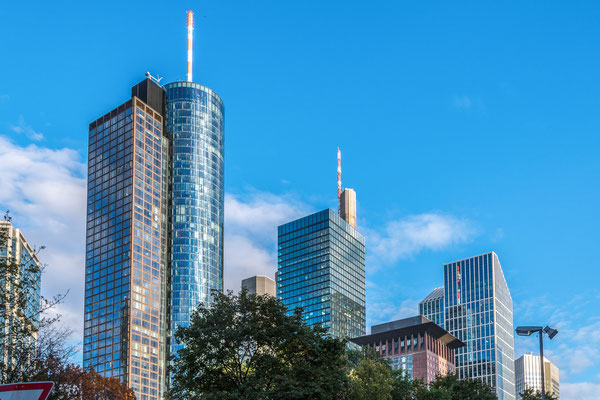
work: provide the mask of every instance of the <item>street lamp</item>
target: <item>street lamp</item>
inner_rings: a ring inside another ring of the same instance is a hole
[[[541,396],[542,400],[546,400],[545,391],[545,383],[543,353],[543,333],[547,334],[550,340],[554,338],[559,331],[548,326],[544,327],[538,326],[520,326],[515,329],[518,336],[529,336],[536,332],[539,332],[540,353],[541,384]]]

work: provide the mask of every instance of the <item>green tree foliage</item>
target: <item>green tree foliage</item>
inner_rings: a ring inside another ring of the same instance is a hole
[[[436,380],[430,384],[430,391],[439,390],[447,392],[450,396],[450,400],[497,400],[497,397],[493,390],[486,384],[479,380],[470,378],[459,380],[456,374],[451,374],[444,376],[438,376]]]
[[[173,360],[172,376],[173,380],[169,395],[172,399],[251,399],[340,399],[347,385],[345,342],[328,336],[324,328],[307,326],[303,323],[300,310],[288,317],[284,304],[270,296],[249,295],[244,290],[238,295],[213,292],[214,303],[210,306],[201,306],[193,313],[189,327],[178,329],[176,339],[185,346]]]
[[[34,261],[33,256],[24,262],[8,249],[9,238],[7,229],[3,228],[0,232],[0,249],[5,250],[0,255],[0,383],[7,383],[24,381],[28,379],[31,370],[36,368],[35,363],[39,357],[40,351],[37,338],[39,329],[50,327],[58,321],[60,316],[45,318],[45,313],[64,300],[66,293],[55,296],[51,299],[46,299],[40,296],[39,307],[33,308],[31,304],[36,304],[34,288],[38,287],[43,271],[39,264]],[[11,222],[11,218],[7,212],[4,216],[4,221]]]
[[[522,394],[521,392],[521,399],[524,400],[541,400],[541,392],[539,391],[535,391],[531,388],[527,388]],[[546,393],[546,400],[558,400],[558,399],[554,394],[550,393]]]
[[[390,367],[384,360],[365,357],[359,360],[355,368],[350,371],[349,376],[348,398],[351,400],[392,400],[391,392],[393,387],[393,380]]]

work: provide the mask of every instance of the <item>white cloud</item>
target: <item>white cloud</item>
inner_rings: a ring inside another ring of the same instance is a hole
[[[367,238],[367,253],[369,257],[368,267],[373,271],[386,264],[392,264],[401,259],[409,258],[424,250],[441,250],[451,245],[463,243],[470,241],[476,232],[471,223],[467,220],[448,215],[432,213],[421,214],[409,216],[401,219],[389,222],[381,232],[369,231]]]
[[[560,396],[562,400],[596,400],[600,399],[600,383],[592,383],[588,382],[576,383],[566,383],[560,382]]]
[[[226,195],[225,212],[224,271],[225,288],[236,291],[240,288],[242,279],[256,275],[264,275],[274,278],[277,264],[276,253],[277,226],[301,217],[309,212],[306,205],[290,196],[285,195],[279,196],[262,192],[252,192],[244,196]]]
[[[30,139],[35,141],[39,141],[44,139],[44,135],[40,132],[36,132],[32,127],[25,122],[24,117],[20,114],[17,125],[11,125],[10,129],[14,132],[20,134],[24,134]]]
[[[47,297],[60,293],[70,292],[64,302],[56,311],[63,315],[64,323],[73,328],[80,337],[83,324],[83,294],[85,223],[85,202],[86,194],[85,165],[76,151],[69,149],[52,149],[40,147],[35,145],[23,146],[16,145],[4,136],[0,136],[0,206],[5,210],[10,210],[15,226],[21,229],[29,242],[37,246],[45,245],[46,249],[40,252],[41,262],[48,265],[42,279],[42,294]]]

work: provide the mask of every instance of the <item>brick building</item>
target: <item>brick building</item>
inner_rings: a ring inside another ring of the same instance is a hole
[[[389,362],[390,366],[394,369],[400,369],[412,379],[422,379],[426,384],[435,380],[437,375],[444,375],[455,372],[454,355],[454,350],[464,346],[465,344],[436,324],[423,316],[417,316],[409,318],[372,326],[371,334],[350,340],[361,346],[370,346]]]

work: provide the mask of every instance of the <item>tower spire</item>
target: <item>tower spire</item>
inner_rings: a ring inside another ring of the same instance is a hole
[[[193,49],[192,51],[193,45],[193,12],[188,10],[187,27],[187,31],[188,35],[187,42],[187,81],[192,83],[192,67]]]
[[[339,147],[337,149],[337,183],[338,195],[337,193],[338,199],[338,215],[340,212],[340,200],[342,192],[341,171],[341,153]]]

